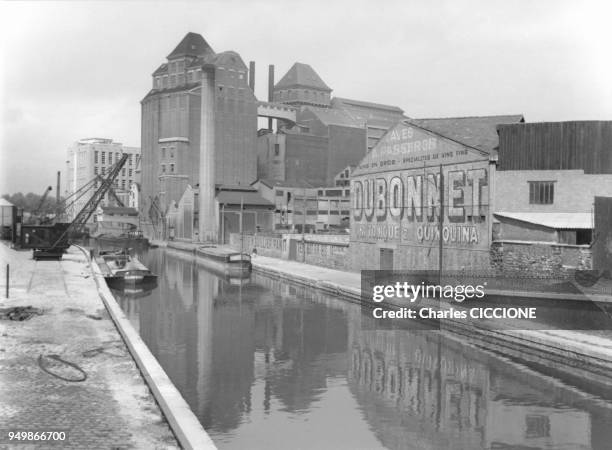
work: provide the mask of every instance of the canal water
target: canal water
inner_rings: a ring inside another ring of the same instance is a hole
[[[555,373],[545,373],[541,366],[520,363],[494,351],[433,331],[367,329],[359,306],[310,289],[257,274],[241,282],[220,277],[191,261],[191,256],[171,250],[151,249],[140,257],[159,277],[158,287],[150,291],[115,292],[120,305],[219,448],[226,449],[604,449],[612,448],[612,394],[609,389],[589,390],[589,379],[572,383]]]

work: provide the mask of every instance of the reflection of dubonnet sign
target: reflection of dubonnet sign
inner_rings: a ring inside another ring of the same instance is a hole
[[[352,184],[353,208],[353,238],[371,240],[393,240],[405,242],[416,242],[439,241],[440,229],[438,223],[440,212],[440,175],[436,160],[446,158],[443,165],[444,209],[444,225],[441,231],[444,243],[471,244],[482,242],[481,233],[485,231],[484,223],[488,210],[488,162],[486,158],[475,158],[460,144],[433,137],[427,133],[402,124],[388,133],[380,143],[364,160],[355,173]],[[415,163],[415,158],[420,158],[423,162]],[[429,161],[428,167],[423,166],[425,161]]]

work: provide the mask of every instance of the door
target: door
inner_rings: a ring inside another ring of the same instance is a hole
[[[393,270],[393,249],[384,248],[380,248],[380,270]]]

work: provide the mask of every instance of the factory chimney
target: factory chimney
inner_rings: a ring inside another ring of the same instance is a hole
[[[250,60],[249,65],[249,79],[248,83],[253,92],[255,92],[255,62]]]
[[[268,91],[268,101],[271,102],[273,101],[274,79],[274,65],[269,65],[269,70]],[[268,128],[271,133],[273,130],[273,119],[269,117],[268,122]]]

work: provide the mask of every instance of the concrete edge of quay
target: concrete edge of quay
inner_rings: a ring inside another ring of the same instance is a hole
[[[212,440],[180,393],[129,321],[123,312],[110,291],[95,260],[91,258],[88,252],[81,247],[74,245],[85,254],[90,264],[92,275],[96,283],[99,295],[119,332],[126,344],[142,375],[153,394],[178,441],[182,448],[189,450],[193,449],[212,450],[217,448]]]

